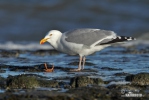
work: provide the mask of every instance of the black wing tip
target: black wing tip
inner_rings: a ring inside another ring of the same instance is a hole
[[[136,38],[123,36],[116,36],[118,37],[114,38],[110,41],[106,43],[102,43],[99,45],[103,45],[115,43],[127,41],[136,40]]]
[[[136,38],[132,37],[120,36],[118,36],[114,39],[119,40],[129,41],[132,40],[136,40]]]

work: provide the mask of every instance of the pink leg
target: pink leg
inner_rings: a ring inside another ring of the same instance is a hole
[[[82,57],[80,56],[78,69],[81,70],[81,69]]]
[[[84,55],[83,59],[83,63],[82,70],[84,69],[85,61],[86,59]]]
[[[72,71],[80,71],[81,69],[82,57],[81,55],[79,61],[78,69],[69,70]]]

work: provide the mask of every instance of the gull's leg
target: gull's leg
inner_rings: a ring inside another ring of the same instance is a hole
[[[46,69],[48,69],[47,66],[46,62],[45,64],[44,64]]]
[[[82,60],[82,56],[80,56],[79,64],[78,69],[79,70],[81,70],[81,66]]]
[[[78,69],[73,69],[69,71],[80,71],[81,69],[82,56],[80,56],[79,61]]]
[[[45,65],[45,69],[43,69],[47,72],[53,72],[54,70],[54,66],[53,64],[51,69],[48,68],[46,63],[43,65]]]
[[[83,59],[83,63],[82,70],[84,69],[85,61],[86,59],[84,55]]]

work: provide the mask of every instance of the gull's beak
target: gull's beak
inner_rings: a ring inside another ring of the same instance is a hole
[[[45,38],[41,40],[40,43],[40,44],[44,44],[49,38]]]

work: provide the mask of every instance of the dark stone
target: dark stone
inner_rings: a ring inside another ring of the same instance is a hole
[[[133,83],[131,84],[143,86],[145,85],[149,85],[149,73],[139,73],[135,75],[132,75],[126,76],[125,80],[127,81],[131,81]]]
[[[123,72],[121,73],[116,73],[113,75],[118,76],[122,76],[131,75],[128,73]]]
[[[68,90],[66,93],[72,94],[76,96],[74,97],[80,98],[77,100],[109,100],[111,98],[109,94],[111,94],[111,92],[109,91],[110,90],[104,87],[98,86],[94,86],[96,87],[81,87],[73,89]]]
[[[0,88],[4,89],[4,88],[8,87],[6,85],[6,79],[0,76]]]
[[[9,66],[4,64],[0,64],[0,68],[8,68]]]
[[[42,79],[38,80],[39,86],[44,87],[45,87],[58,88],[59,86],[59,82],[58,82],[54,80],[47,80],[43,79],[41,80]]]
[[[59,82],[58,82],[54,80],[46,80],[45,77],[37,75],[29,74],[22,74],[24,75],[10,76],[8,77],[6,81],[7,83],[7,87],[10,89],[24,89],[35,88],[40,86],[41,87],[51,87],[49,88],[55,87],[59,87]]]
[[[5,70],[0,69],[0,73],[5,73],[7,71]]]
[[[125,77],[125,80],[128,81],[132,81],[133,80],[135,75],[129,75]]]
[[[99,78],[91,78],[87,76],[78,76],[71,78],[70,83],[70,84],[73,88],[82,87],[90,85],[96,85],[103,84],[103,80]]]
[[[35,50],[37,51],[32,51],[31,54],[42,56],[49,55],[55,55],[59,54],[59,52],[55,50]]]
[[[7,65],[0,65],[1,68],[9,68],[10,71],[16,71],[29,72],[44,72],[45,66],[44,64],[39,64],[39,65],[25,66],[21,66]],[[49,69],[52,65],[47,64],[47,65]]]
[[[18,75],[16,76],[9,76],[7,79],[7,86],[12,89],[19,89],[26,88],[24,89],[30,88],[34,88],[39,86],[37,79],[35,76],[30,76],[22,75]]]
[[[120,68],[113,68],[107,67],[103,67],[100,69],[107,70],[111,70],[109,71],[118,70],[123,70]]]
[[[18,57],[20,53],[19,51],[15,50],[1,50],[0,53],[1,56],[4,57]]]

